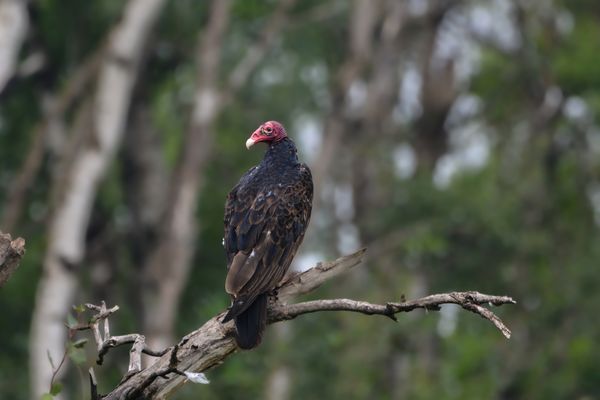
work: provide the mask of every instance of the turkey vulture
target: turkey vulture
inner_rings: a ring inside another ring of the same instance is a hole
[[[266,325],[268,295],[273,292],[286,273],[304,236],[311,214],[313,190],[312,176],[308,167],[298,161],[297,152],[294,142],[288,138],[284,127],[276,121],[268,121],[255,130],[245,144],[248,149],[257,142],[265,142],[269,146],[261,163],[247,171],[227,196],[224,220],[224,245],[227,258],[228,271],[224,287],[232,298],[232,304],[222,322],[235,319],[238,347],[249,350],[259,344]]]

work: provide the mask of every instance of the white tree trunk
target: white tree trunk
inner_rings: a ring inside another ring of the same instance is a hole
[[[290,399],[293,374],[291,369],[284,360],[277,360],[276,364],[268,375],[265,385],[264,399],[268,400],[285,400]],[[272,333],[271,340],[275,348],[280,346],[284,348],[292,345],[293,333],[290,328],[290,324],[276,324],[272,329]]]
[[[39,398],[41,394],[49,390],[52,368],[48,360],[48,353],[56,364],[62,357],[66,340],[64,322],[72,303],[77,284],[77,277],[73,268],[82,262],[85,252],[85,235],[97,189],[114,155],[121,138],[142,52],[150,31],[160,11],[166,0],[132,0],[126,5],[124,17],[111,33],[110,44],[99,74],[93,109],[91,138],[79,149],[68,169],[68,175],[63,178],[65,183],[49,227],[48,246],[43,267],[43,274],[38,288],[31,332],[30,357],[31,385],[33,398]]]
[[[17,63],[20,47],[26,35],[28,27],[28,20],[25,0],[0,0],[0,92],[3,90],[9,79],[13,76]]]

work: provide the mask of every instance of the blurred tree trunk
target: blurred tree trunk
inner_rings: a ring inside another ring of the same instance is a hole
[[[96,93],[94,99],[87,99],[80,110],[73,129],[85,132],[84,139],[75,153],[62,156],[69,161],[65,176],[57,177],[54,184],[58,186],[56,208],[49,223],[48,244],[43,266],[43,274],[38,287],[35,308],[32,321],[30,351],[31,391],[34,398],[49,390],[52,369],[48,359],[50,356],[56,364],[62,357],[66,340],[64,322],[72,303],[77,286],[77,271],[85,254],[85,237],[93,204],[98,187],[114,155],[122,136],[130,101],[132,89],[137,77],[137,72],[146,42],[165,0],[131,0],[125,7],[124,17],[110,34],[109,45],[99,73]]]
[[[390,195],[388,181],[390,168],[388,159],[377,156],[386,153],[385,147],[397,142],[400,136],[398,123],[393,120],[393,111],[399,101],[399,91],[403,54],[409,53],[402,48],[408,46],[406,37],[411,35],[410,28],[421,25],[424,51],[420,52],[420,71],[422,80],[421,95],[422,114],[416,123],[415,139],[419,165],[427,179],[431,180],[436,162],[447,150],[447,132],[444,123],[456,96],[451,60],[442,71],[432,69],[439,26],[447,10],[447,5],[431,6],[425,15],[409,16],[404,2],[389,2],[381,18],[379,34],[379,40],[374,40],[371,56],[373,69],[366,83],[365,103],[361,114],[355,112],[357,119],[355,127],[350,133],[354,138],[345,143],[352,158],[348,168],[353,197],[354,213],[351,223],[361,227],[359,234],[361,243],[371,243],[376,241],[380,235],[378,228],[371,223],[377,219],[381,204],[385,204]],[[395,341],[403,344],[392,350],[388,356],[389,374],[389,391],[395,399],[405,398],[410,392],[409,388],[410,377],[417,368],[433,375],[435,368],[437,339],[435,333],[425,331],[418,340],[404,337]],[[406,279],[411,281],[409,288],[411,295],[418,297],[427,292],[429,284],[425,273],[418,271]],[[371,250],[370,262],[380,268],[384,264],[385,254]],[[409,354],[421,354],[417,367],[411,364]],[[362,287],[369,276],[365,275],[354,280],[357,287]]]
[[[441,2],[439,6],[433,8],[425,19],[423,51],[421,51],[420,72],[422,82],[420,99],[422,110],[420,118],[416,121],[414,145],[417,157],[417,169],[418,175],[428,176],[432,174],[439,158],[448,151],[448,131],[445,123],[451,107],[458,94],[455,81],[454,60],[435,60],[443,62],[442,66],[437,66],[433,59],[437,58],[435,53],[440,24],[450,8],[449,3]]]
[[[450,58],[442,61],[436,53],[436,46],[440,32],[441,23],[448,12],[454,5],[450,2],[441,2],[432,6],[423,20],[423,48],[420,54],[420,64],[421,86],[420,100],[422,111],[415,124],[414,146],[416,154],[417,164],[416,179],[425,179],[433,186],[433,176],[438,161],[448,150],[449,132],[446,125],[448,114],[458,94],[455,78],[454,59]],[[435,331],[428,330],[421,333],[418,340],[410,338],[404,351],[394,352],[390,355],[392,363],[399,366],[406,366],[405,353],[420,354],[417,362],[410,366],[409,379],[419,371],[423,371],[432,381],[436,381],[439,359],[439,337]],[[410,296],[418,296],[429,291],[430,285],[429,277],[423,265],[418,265],[410,278]],[[393,381],[392,391],[398,393],[405,393],[407,389],[399,387],[402,381]],[[407,373],[401,369],[396,371],[397,375],[406,377]]]
[[[210,156],[213,144],[213,124],[220,111],[222,103],[221,95],[217,86],[223,37],[228,26],[231,0],[213,1],[208,25],[200,36],[196,57],[199,65],[194,107],[189,128],[183,142],[180,159],[172,179],[173,184],[169,192],[168,205],[162,225],[158,246],[150,256],[143,275],[143,331],[147,338],[147,343],[154,348],[164,348],[170,346],[173,340],[173,330],[179,298],[184,286],[192,258],[197,227],[195,213],[200,188],[205,166]]]
[[[372,51],[372,38],[378,20],[379,6],[371,7],[375,3],[359,0],[355,0],[352,4],[347,24],[348,38],[344,60],[333,76],[330,91],[331,107],[326,117],[323,129],[323,140],[318,154],[311,168],[314,184],[313,209],[315,213],[313,221],[318,220],[322,223],[331,225],[323,228],[330,231],[330,237],[335,238],[335,231],[331,226],[332,222],[329,217],[322,218],[322,216],[334,215],[333,191],[326,193],[325,188],[328,179],[339,179],[331,175],[331,171],[340,171],[344,168],[332,168],[333,160],[344,160],[338,156],[342,151],[342,138],[349,138],[356,128],[355,123],[356,119],[350,109],[352,86],[360,83],[365,69],[370,65],[370,58]],[[316,237],[315,221],[309,228],[302,248],[315,247],[310,245],[322,241]],[[325,247],[336,247],[334,242],[332,246]]]
[[[274,364],[267,378],[265,385],[265,389],[264,398],[268,400],[285,400],[290,398],[293,372],[285,360],[278,359]],[[287,348],[292,342],[294,333],[289,324],[277,324],[270,329],[272,330],[271,340],[275,348]]]
[[[346,144],[352,157],[348,169],[351,174],[348,178],[352,187],[354,209],[353,224],[361,227],[359,234],[361,243],[372,243],[376,238],[378,232],[373,232],[370,222],[373,217],[372,212],[378,212],[377,204],[385,204],[386,200],[387,188],[380,184],[384,178],[385,171],[389,170],[388,159],[381,159],[378,155],[384,153],[392,138],[398,138],[397,127],[392,120],[393,110],[399,102],[399,83],[402,70],[401,62],[403,31],[407,17],[406,4],[402,2],[388,1],[382,11],[379,23],[381,27],[378,40],[374,40],[372,55],[373,69],[367,82],[364,108],[353,134],[353,139]]]
[[[360,0],[354,0],[351,13],[348,23],[349,41],[346,58],[334,79],[334,85],[331,90],[332,107],[325,123],[323,143],[315,163],[312,168],[316,196],[315,196],[313,208],[319,210],[321,190],[327,177],[331,163],[336,156],[343,135],[349,135],[353,130],[350,123],[354,120],[349,109],[350,95],[351,88],[361,80],[363,71],[371,62],[370,57],[372,53],[372,36],[378,20],[379,7],[374,7],[372,2]]]
[[[0,0],[0,94],[8,82],[14,74],[19,56],[21,45],[25,38],[28,28],[28,19],[26,7],[28,1],[24,0]]]
[[[259,64],[284,26],[289,8],[294,4],[295,0],[285,0],[278,3],[261,36],[246,52],[244,56],[234,67],[230,75],[225,79],[226,85],[219,85],[223,39],[229,23],[231,0],[214,0],[212,6],[209,21],[205,30],[201,33],[196,57],[198,61],[197,85],[190,125],[183,142],[180,161],[171,180],[173,184],[168,201],[158,246],[150,256],[144,272],[143,290],[144,324],[143,330],[151,347],[164,348],[171,345],[174,337],[173,331],[179,300],[188,276],[198,227],[195,214],[204,174],[205,167],[211,156],[214,142],[214,124],[222,109],[233,100],[235,95]]]
[[[312,167],[315,195],[313,201],[313,209],[318,213],[325,213],[324,207],[334,207],[331,203],[325,201],[322,189],[330,175],[331,165],[341,151],[343,138],[352,136],[355,120],[351,115],[353,111],[349,110],[351,101],[350,96],[351,87],[363,79],[364,70],[370,64],[373,44],[372,37],[381,13],[381,7],[376,3],[360,0],[355,0],[352,4],[347,24],[349,39],[345,60],[335,76],[334,84],[330,89],[332,104],[331,109],[325,123],[323,143]],[[265,398],[272,400],[284,400],[290,397],[290,393],[293,382],[293,370],[283,361],[274,367],[268,376],[265,389]],[[273,338],[275,348],[284,347],[293,340],[294,332],[282,327],[277,330]],[[314,236],[316,229],[309,229],[305,244],[317,240]]]
[[[127,232],[131,256],[138,275],[143,276],[143,269],[158,242],[161,233],[162,223],[162,218],[166,210],[169,193],[169,172],[163,154],[163,144],[155,127],[151,122],[151,112],[147,104],[140,104],[133,114],[131,134],[126,136],[124,145],[122,185],[125,189],[125,199],[127,206],[131,213],[131,224]],[[130,291],[128,295],[130,304],[135,305],[138,326],[142,325],[144,308],[142,296],[143,284],[138,278],[129,282]]]
[[[42,120],[34,127],[28,152],[19,171],[15,176],[9,189],[0,220],[0,224],[6,231],[12,231],[19,222],[28,203],[28,195],[35,183],[43,164],[43,160],[49,148],[55,157],[60,159],[62,154],[68,147],[65,143],[64,124],[65,114],[73,108],[76,101],[85,91],[90,90],[91,83],[97,74],[104,54],[104,45],[102,45],[83,62],[77,68],[71,75],[71,79],[60,90],[57,95],[44,94],[40,96],[41,108],[43,112]]]

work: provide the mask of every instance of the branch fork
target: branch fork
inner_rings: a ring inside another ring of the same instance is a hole
[[[167,353],[169,349],[165,349],[161,351],[155,351],[147,347],[145,341],[145,336],[140,334],[134,333],[125,335],[111,336],[108,317],[120,309],[118,305],[108,309],[106,304],[103,300],[100,306],[88,303],[84,305],[88,310],[97,312],[97,314],[93,315],[88,324],[81,324],[72,329],[79,330],[92,330],[97,347],[98,355],[96,363],[102,365],[105,356],[110,348],[117,347],[126,344],[133,344],[130,353],[130,361],[126,377],[131,375],[141,370],[141,352],[155,357],[159,357]],[[100,324],[103,323],[103,334],[101,333]]]
[[[146,347],[143,335],[135,334],[119,336],[110,336],[107,318],[119,308],[116,306],[108,310],[103,302],[101,306],[85,305],[97,313],[92,319],[87,329],[92,329],[97,342],[100,363],[109,348],[128,343],[133,343],[127,375],[113,391],[101,398],[105,400],[144,398],[166,398],[175,391],[188,380],[198,383],[208,383],[202,372],[220,364],[230,355],[238,350],[235,340],[235,328],[233,322],[221,323],[224,313],[217,314],[198,329],[188,334],[176,345],[160,352],[153,352]],[[277,299],[269,304],[268,324],[292,319],[303,314],[324,311],[348,311],[371,315],[381,315],[396,321],[398,312],[411,312],[416,309],[439,310],[443,304],[455,304],[492,322],[506,338],[510,338],[510,331],[502,321],[490,310],[483,305],[489,304],[497,306],[516,303],[511,297],[487,295],[474,291],[436,294],[408,301],[401,297],[401,301],[378,304],[348,299],[329,299],[287,304],[295,296],[310,292],[323,283],[361,263],[367,249],[362,249],[354,253],[330,262],[319,263],[313,268],[287,278],[277,290]],[[161,357],[154,363],[142,370],[139,359],[142,352]],[[104,320],[104,338],[100,334],[99,323]],[[92,386],[92,394],[97,389]]]
[[[169,374],[174,373],[197,383],[209,383],[204,374],[193,373],[179,370],[178,365],[179,361],[177,355],[179,348],[178,344],[160,351],[155,351],[147,347],[144,335],[134,333],[125,335],[111,336],[108,318],[114,313],[119,310],[119,306],[115,306],[109,309],[103,300],[100,306],[88,303],[84,306],[89,310],[98,313],[92,316],[88,324],[83,324],[73,327],[74,330],[92,330],[97,347],[98,355],[96,363],[102,365],[105,356],[111,348],[133,343],[130,352],[128,371],[121,381],[121,385],[141,370],[141,353],[156,357],[161,357],[169,352],[169,362],[167,366],[154,372],[145,378],[143,382],[128,394],[126,398],[136,398],[158,377],[167,379]],[[92,400],[98,400],[102,399],[97,390],[97,381],[93,368],[89,368],[89,375],[91,396]],[[100,328],[101,323],[104,329]]]

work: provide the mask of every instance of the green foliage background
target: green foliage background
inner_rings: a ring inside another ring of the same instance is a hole
[[[598,114],[600,110],[600,3],[593,1],[554,1],[547,11],[572,22],[572,28],[558,38],[551,35],[537,7],[525,8],[527,48],[516,54],[482,44],[479,66],[460,93],[477,97],[482,105],[476,117],[491,142],[485,165],[460,171],[444,188],[434,184],[431,170],[403,178],[394,174],[391,147],[408,143],[419,133],[409,120],[394,137],[367,137],[368,153],[346,144],[338,154],[377,171],[372,183],[383,193],[354,219],[363,243],[373,249],[365,266],[314,293],[312,297],[350,297],[378,302],[440,291],[471,290],[513,296],[519,304],[495,310],[514,331],[509,342],[484,320],[460,311],[403,314],[396,325],[382,318],[333,313],[309,315],[269,329],[263,346],[253,351],[239,353],[208,373],[210,385],[187,385],[175,399],[222,399],[265,398],[269,376],[280,368],[290,372],[290,399],[439,399],[600,399],[600,325],[595,318],[600,302],[598,206],[592,203],[600,178]],[[216,125],[216,144],[196,211],[200,225],[192,271],[182,298],[176,330],[181,336],[229,305],[223,289],[225,266],[221,248],[223,201],[241,174],[260,159],[260,152],[247,152],[242,145],[252,130],[265,119],[283,120],[293,137],[302,128],[293,123],[306,114],[323,121],[329,112],[321,95],[302,73],[316,66],[325,70],[324,92],[335,86],[334,75],[344,61],[349,3],[303,1],[292,9],[291,23]],[[92,53],[122,12],[122,1],[39,0],[33,4],[33,30],[22,53],[40,47],[50,61],[42,73],[13,83],[0,97],[0,209],[31,144],[32,134],[41,114],[41,95],[63,88],[78,64]],[[136,92],[151,112],[151,122],[161,138],[165,163],[172,169],[177,159],[189,116],[195,79],[195,51],[200,28],[207,22],[208,2],[172,0],[162,16]],[[48,238],[45,224],[50,211],[50,156],[46,160],[27,201],[26,214],[13,234],[27,238],[27,252],[17,273],[0,292],[0,398],[28,399],[28,335],[36,287]],[[136,274],[134,258],[126,242],[132,235],[117,222],[127,212],[126,197],[128,186],[121,153],[114,163],[95,204],[94,217],[105,222],[101,229],[119,241],[111,258],[118,276],[112,281],[107,302],[122,306],[113,323],[113,331],[123,333],[138,330],[135,293],[130,290]],[[222,77],[226,76],[264,27],[275,1],[236,1],[224,48]],[[584,121],[562,113],[539,132],[532,121],[537,110],[530,86],[558,87],[564,99],[584,102],[587,112]],[[326,208],[312,241],[304,245],[327,258],[337,257],[334,208]],[[116,350],[98,372],[101,392],[109,392],[125,370],[127,353]],[[63,389],[77,399],[87,388],[85,373],[95,358],[91,346],[84,362],[71,367]],[[302,22],[302,16],[325,2],[340,10],[326,20]],[[79,302],[97,302],[85,264],[79,273],[83,286]],[[344,141],[350,143],[361,133],[347,132]],[[269,84],[262,78],[270,71],[278,76]]]

